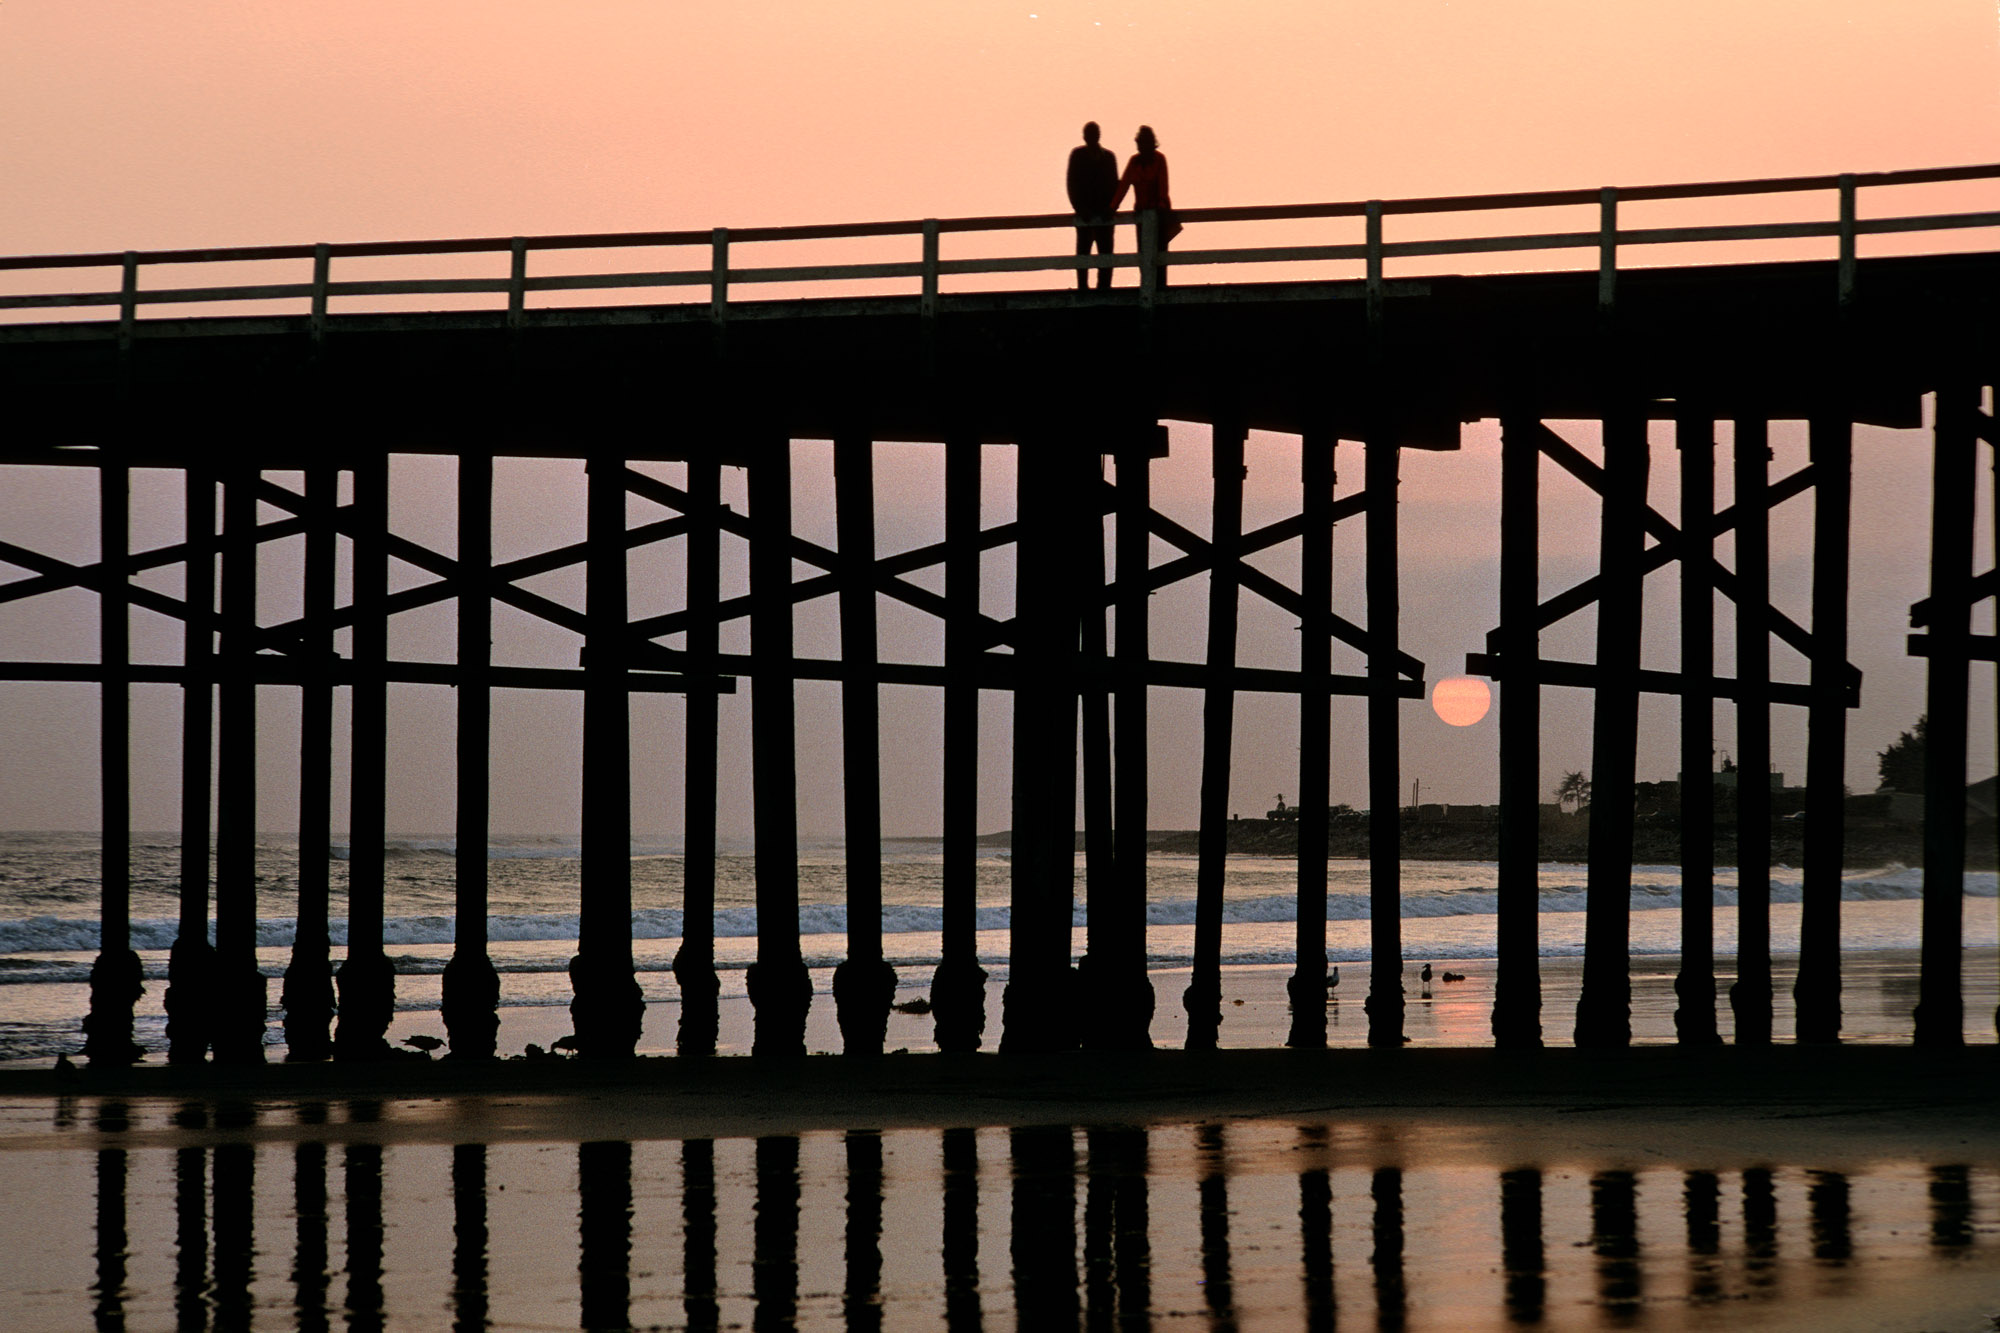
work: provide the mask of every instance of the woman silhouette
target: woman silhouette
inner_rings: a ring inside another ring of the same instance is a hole
[[[1171,211],[1167,159],[1159,152],[1157,138],[1151,127],[1142,125],[1135,136],[1137,151],[1129,160],[1121,177],[1111,206],[1114,211],[1124,202],[1128,189],[1134,193],[1134,209],[1142,214],[1152,212],[1155,217],[1158,250],[1164,254],[1170,241],[1181,230]],[[1158,273],[1159,285],[1166,285],[1167,271],[1163,266]]]

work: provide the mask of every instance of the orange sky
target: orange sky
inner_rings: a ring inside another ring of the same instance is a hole
[[[0,3],[0,253],[765,224],[1059,210],[1062,162],[1082,119],[1097,118],[1121,155],[1140,120],[1159,130],[1181,207],[1863,171],[2000,161],[2000,16],[1986,0],[1769,0],[1640,6],[1603,0],[1057,4],[971,0],[695,5],[672,0],[347,1],[339,6]],[[1454,674],[1493,618],[1489,536],[1495,464],[1490,427],[1471,427],[1463,455],[1413,459],[1405,471],[1406,634],[1434,680]],[[1864,436],[1856,490],[1878,501],[1857,531],[1857,657],[1872,674],[1850,753],[1850,783],[1873,786],[1872,755],[1921,709],[1921,666],[1900,655],[1900,613],[1922,590],[1923,458],[1912,437]],[[0,747],[52,756],[30,783],[15,763],[0,764],[0,827],[90,823],[95,703],[73,687],[0,690]],[[1492,800],[1492,721],[1457,731],[1410,704],[1404,781],[1421,776],[1427,799]],[[1283,719],[1246,712],[1236,804],[1248,814],[1296,786]],[[448,744],[406,764],[390,825],[411,831],[448,828]],[[88,657],[95,602],[84,598],[32,617],[16,608],[0,621],[10,657],[78,635]],[[86,509],[30,513],[0,474],[0,531],[39,534],[81,560],[95,553]],[[560,828],[574,818],[574,791],[542,796],[502,792],[498,828]],[[892,780],[887,821],[902,830],[936,826],[928,773]],[[840,823],[827,757],[803,754],[804,823],[825,831]],[[1287,503],[1283,440],[1252,446],[1251,505]],[[1193,774],[1156,775],[1156,826],[1193,822]],[[1671,709],[1653,703],[1641,777],[1672,777]],[[1543,587],[1553,592],[1594,557],[1588,542],[1552,539]],[[524,745],[571,746],[565,706],[519,717]],[[1587,533],[1595,516],[1552,479],[1551,502],[1570,505],[1551,530]],[[141,775],[140,826],[171,824],[173,805]],[[1780,717],[1779,765],[1802,769],[1803,729]],[[1587,702],[1564,702],[1551,730],[1587,736]],[[448,740],[441,708],[420,705],[410,734]],[[1179,431],[1177,460],[1205,487],[1196,432]],[[1780,548],[1779,589],[1800,588],[1798,553]],[[1586,766],[1588,746],[1550,749],[1549,768]],[[1005,825],[1004,784],[981,806],[982,827]],[[1361,800],[1359,768],[1336,778],[1335,800]],[[449,524],[418,507],[405,517],[412,533]],[[1155,708],[1176,726],[1195,711],[1164,699]],[[266,825],[289,824],[287,799],[273,795]],[[1162,508],[1176,504],[1172,466],[1162,465]],[[1551,643],[1555,655],[1587,656],[1587,644]],[[164,745],[174,727],[140,709]],[[642,827],[677,827],[677,808]]]

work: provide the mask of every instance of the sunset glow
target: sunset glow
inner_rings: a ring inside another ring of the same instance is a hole
[[[1481,721],[1489,711],[1491,700],[1489,687],[1482,681],[1469,678],[1439,680],[1432,692],[1432,707],[1441,720],[1455,727],[1469,727]]]

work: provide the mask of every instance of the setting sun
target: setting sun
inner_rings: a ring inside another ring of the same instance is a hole
[[[1445,723],[1458,727],[1472,726],[1482,720],[1489,710],[1491,699],[1489,687],[1483,681],[1469,678],[1453,678],[1439,681],[1434,688],[1431,701],[1435,712]]]

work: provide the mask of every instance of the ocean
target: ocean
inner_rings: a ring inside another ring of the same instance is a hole
[[[89,833],[0,833],[0,1061],[45,1061],[80,1047],[89,969],[98,947],[99,837]],[[580,846],[573,836],[496,837],[489,845],[491,954],[502,979],[502,1054],[566,1031],[567,963],[576,949]],[[437,1031],[442,970],[452,951],[455,844],[449,837],[407,836],[388,842],[386,944],[399,976],[397,1035]],[[1282,1017],[1263,1016],[1293,960],[1295,867],[1289,858],[1233,856],[1227,861],[1223,945],[1226,995],[1248,1000],[1252,1010],[1225,1028],[1224,1045],[1275,1045],[1282,1041]],[[1414,969],[1423,962],[1462,964],[1472,984],[1449,995],[1471,1011],[1489,1001],[1496,921],[1495,866],[1487,861],[1407,861],[1402,872],[1406,989],[1418,998]],[[1908,990],[1919,931],[1920,870],[1892,865],[1852,870],[1843,883],[1843,954],[1852,975],[1880,975],[1887,996]],[[680,938],[682,849],[677,837],[633,842],[634,958],[650,1012],[642,1049],[671,1050],[677,991],[670,969]],[[911,996],[925,988],[940,953],[942,848],[936,841],[898,840],[883,844],[884,952]],[[150,1051],[165,1051],[162,993],[178,918],[179,842],[172,834],[136,834],[133,839],[132,938],[149,978],[136,1037]],[[1196,870],[1193,856],[1154,854],[1148,862],[1148,959],[1160,995],[1156,1040],[1170,1040],[1178,1018],[1178,973],[1192,965]],[[801,844],[799,917],[804,953],[820,996],[814,1012],[830,1026],[830,972],[845,955],[845,846],[835,839]],[[725,845],[717,867],[717,958],[726,1006],[723,1049],[748,1044],[727,1007],[747,1010],[745,971],[755,952],[755,863],[746,846]],[[1681,886],[1676,866],[1635,866],[1631,936],[1637,982],[1667,976],[1679,947]],[[260,965],[268,977],[281,977],[294,938],[298,848],[291,835],[267,835],[257,843]],[[1547,864],[1541,870],[1541,946],[1548,982],[1559,989],[1582,953],[1586,871],[1581,865]],[[1347,970],[1345,995],[1359,995],[1368,963],[1368,864],[1339,858],[1330,867],[1328,959]],[[998,993],[1007,976],[1010,862],[1004,847],[982,846],[977,868],[979,950],[995,1015],[987,1041],[997,1038]],[[2000,946],[1999,875],[1980,871],[1965,876],[1967,950],[1980,961]],[[1797,869],[1773,869],[1773,948],[1781,975],[1797,946],[1801,884]],[[1969,967],[1967,1036],[1992,1041],[1992,968],[1981,961]],[[1715,945],[1725,975],[1735,951],[1735,871],[1717,871]],[[336,844],[332,869],[332,933],[337,961],[345,941],[346,846]],[[1898,1037],[1894,999],[1862,1036]],[[1086,943],[1080,854],[1073,948],[1079,957]],[[1485,1040],[1477,1024],[1457,1023],[1445,1039]],[[927,1039],[927,1022],[891,1034],[915,1047]],[[269,1042],[282,1041],[275,1009]],[[523,1035],[509,1051],[510,1026]]]

